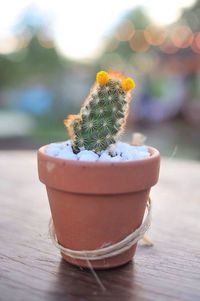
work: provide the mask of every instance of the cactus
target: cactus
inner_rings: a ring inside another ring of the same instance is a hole
[[[99,71],[96,76],[96,80],[78,115],[70,115],[64,121],[65,126],[72,141],[73,150],[77,153],[82,148],[88,150],[92,150],[98,153],[105,149],[112,144],[116,142],[123,130],[127,117],[129,104],[131,97],[130,90],[135,87],[135,83],[131,78],[127,78],[116,72],[111,72]]]

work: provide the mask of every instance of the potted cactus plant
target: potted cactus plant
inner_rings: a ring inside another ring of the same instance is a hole
[[[89,264],[94,268],[100,269],[119,266],[133,259],[137,243],[137,238],[130,244],[130,233],[136,233],[140,230],[149,196],[150,188],[157,183],[159,172],[159,153],[155,148],[144,146],[136,146],[119,142],[118,139],[124,128],[128,114],[129,104],[131,100],[131,91],[135,85],[134,81],[117,72],[111,72],[99,71],[96,76],[96,80],[78,115],[70,115],[64,122],[70,138],[67,142],[53,144],[41,147],[38,152],[38,168],[40,180],[46,185],[54,227],[53,235],[64,259],[75,265],[87,268]],[[121,242],[123,242],[123,248],[121,248]]]

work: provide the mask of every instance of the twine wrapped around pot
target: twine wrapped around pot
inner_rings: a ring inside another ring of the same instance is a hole
[[[53,222],[52,218],[49,223],[49,234],[55,246],[63,253],[67,256],[68,256],[75,259],[88,260],[92,261],[93,260],[98,260],[113,257],[122,253],[130,248],[135,244],[141,239],[142,239],[144,235],[149,228],[151,223],[151,200],[150,197],[147,203],[147,212],[143,222],[137,229],[127,236],[122,240],[109,246],[98,249],[92,250],[78,250],[80,251],[70,249],[60,245],[57,239]]]

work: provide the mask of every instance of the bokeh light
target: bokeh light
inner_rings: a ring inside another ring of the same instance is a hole
[[[174,45],[169,37],[167,37],[163,43],[164,44],[160,45],[160,50],[165,53],[168,54],[172,54],[177,52],[178,50],[178,48]]]
[[[193,39],[193,34],[191,30],[188,26],[184,25],[180,26],[178,26],[173,29],[171,35],[171,39],[176,48],[185,48],[189,47],[192,43]]]
[[[116,38],[120,41],[129,41],[133,36],[135,32],[134,26],[132,22],[128,19],[127,19],[123,20],[123,21],[118,28],[116,32]]]
[[[149,44],[154,45],[161,45],[164,41],[166,37],[166,35],[165,30],[161,27],[159,27],[154,25],[151,25],[147,26],[144,32],[145,38]]]
[[[200,54],[200,32],[196,32],[194,36],[194,39],[192,45],[191,44],[192,49],[195,53]]]
[[[129,44],[132,50],[138,52],[142,52],[146,51],[149,47],[149,43],[147,41],[145,37],[144,31],[142,30],[136,30],[134,35],[129,42]]]

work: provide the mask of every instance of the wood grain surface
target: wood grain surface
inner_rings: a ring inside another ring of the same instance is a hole
[[[50,301],[65,300],[73,301],[96,300],[119,300],[128,301],[132,300],[163,301],[200,301],[200,162],[178,161],[166,159],[162,159],[160,180],[158,185],[152,190],[153,208],[153,217],[152,226],[149,234],[154,243],[154,247],[149,247],[139,244],[134,261],[122,267],[106,271],[98,271],[97,274],[105,290],[101,288],[90,271],[82,270],[64,262],[48,237],[48,224],[50,213],[45,188],[38,180],[37,172],[36,153],[32,152],[0,152],[0,301],[27,301],[46,300]]]

